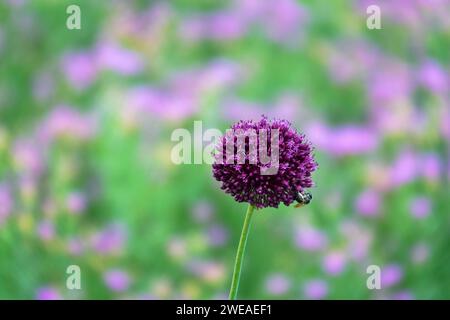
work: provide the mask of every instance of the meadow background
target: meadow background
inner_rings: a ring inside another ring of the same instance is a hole
[[[305,208],[284,207],[261,210],[254,216],[244,264],[239,298],[257,299],[450,299],[450,229],[449,190],[450,168],[448,145],[450,137],[450,2],[445,0],[350,1],[242,0],[106,1],[0,0],[0,299],[206,299],[227,298],[235,253],[246,208],[221,191],[208,165],[175,165],[171,160],[171,132],[177,128],[193,129],[193,120],[203,120],[203,127],[223,130],[239,119],[258,119],[261,114],[288,119],[313,142],[319,168],[314,174],[313,202]],[[369,30],[366,26],[366,7],[374,3],[381,7],[382,30]],[[82,290],[66,289],[66,267],[77,264],[81,268]],[[66,7],[74,3],[81,7],[81,30],[66,29]],[[368,265],[379,265],[382,272],[382,290],[369,290],[366,285]]]

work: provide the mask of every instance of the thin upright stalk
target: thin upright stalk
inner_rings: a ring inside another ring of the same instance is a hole
[[[236,256],[235,261],[234,269],[229,297],[230,300],[236,300],[237,296],[242,266],[249,230],[251,218],[254,211],[254,207],[249,204],[247,210],[241,234]]]

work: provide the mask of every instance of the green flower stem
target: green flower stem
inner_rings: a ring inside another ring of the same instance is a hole
[[[242,266],[249,230],[251,218],[255,208],[249,204],[247,210],[242,230],[236,256],[233,274],[231,287],[229,297],[230,300],[236,300],[239,284]]]

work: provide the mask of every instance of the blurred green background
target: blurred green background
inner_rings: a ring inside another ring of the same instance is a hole
[[[217,128],[223,131],[238,119],[258,119],[261,114],[289,120],[313,142],[319,168],[314,174],[313,203],[301,209],[287,207],[259,210],[254,217],[243,268],[239,298],[258,299],[450,299],[449,141],[450,137],[450,2],[445,0],[352,1],[240,0],[109,1],[1,0],[0,13],[0,299],[227,299],[235,253],[246,207],[223,193],[212,177],[210,164],[175,165],[171,160],[171,133],[178,127],[192,131],[194,119],[203,121],[203,128]],[[381,9],[381,30],[368,30],[366,7],[376,3]],[[81,290],[68,290],[66,269],[70,264],[81,267]],[[68,30],[66,8],[73,3],[81,9],[81,30]],[[366,285],[368,265],[381,267],[381,290],[369,290]]]

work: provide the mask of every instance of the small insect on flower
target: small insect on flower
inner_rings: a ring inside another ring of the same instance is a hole
[[[309,192],[304,191],[300,192],[299,191],[295,191],[295,199],[297,202],[297,204],[293,207],[298,208],[299,208],[310,203],[312,199],[312,194]]]

